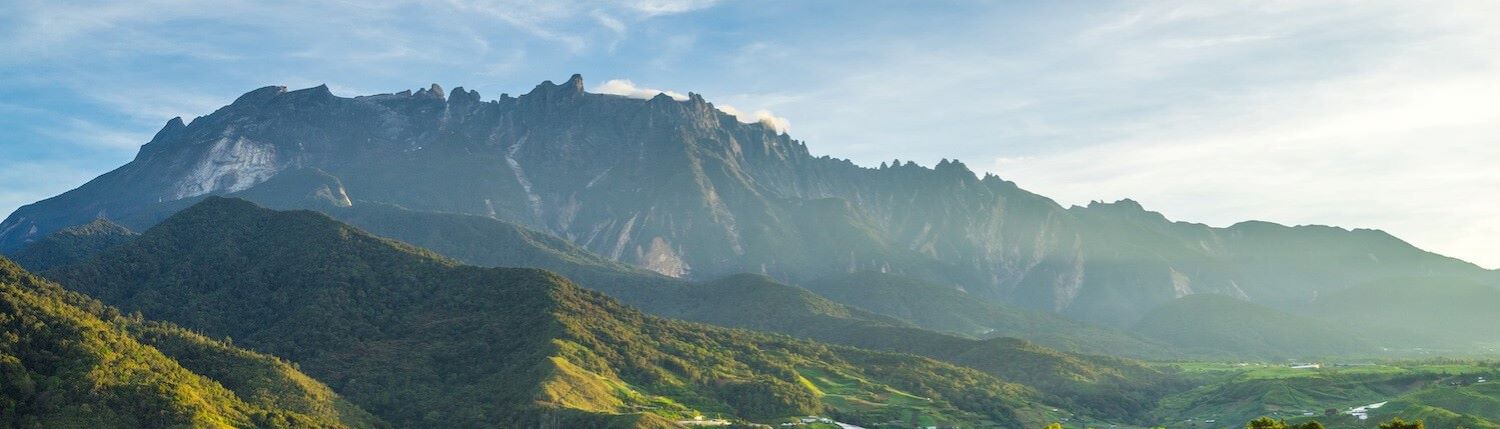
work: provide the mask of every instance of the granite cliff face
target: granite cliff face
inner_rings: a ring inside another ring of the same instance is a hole
[[[578,75],[559,85],[546,81],[525,95],[483,101],[477,92],[457,88],[446,94],[437,85],[417,91],[349,98],[335,96],[324,86],[294,91],[272,86],[255,90],[211,114],[186,123],[174,118],[140,151],[135,160],[70,192],[21,208],[0,224],[0,250],[13,250],[58,229],[106,217],[140,230],[159,218],[143,215],[164,203],[196,196],[248,191],[287,170],[318,169],[337,178],[343,188],[317,190],[339,198],[394,204],[411,209],[483,215],[518,222],[566,239],[603,256],[675,277],[712,278],[742,272],[763,273],[795,284],[843,271],[885,271],[947,284],[982,299],[1050,310],[1091,321],[1128,323],[1155,306],[1190,293],[1222,293],[1266,303],[1311,301],[1317,293],[1347,288],[1369,276],[1411,271],[1492,276],[1472,265],[1421,251],[1382,233],[1253,223],[1224,228],[1171,222],[1130,202],[1067,208],[992,175],[978,176],[958,161],[944,161],[930,168],[900,161],[872,168],[809,153],[806,145],[766,125],[742,123],[694,93],[681,102],[663,94],[648,100],[586,92]],[[1309,266],[1308,260],[1337,262],[1328,270]],[[1295,252],[1286,252],[1282,239],[1300,243]]]

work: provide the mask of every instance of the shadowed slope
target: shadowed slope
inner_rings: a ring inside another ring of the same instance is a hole
[[[28,274],[7,260],[0,259],[0,427],[100,428],[217,427],[306,428],[383,427],[378,420],[344,401],[322,384],[307,377],[282,360],[215,341],[171,325],[123,317],[111,308]]]
[[[957,422],[989,422],[1008,426],[1039,417],[1025,412],[1034,393],[978,372],[919,358],[822,345],[789,338],[666,320],[643,315],[547,272],[529,269],[487,269],[460,265],[426,251],[373,236],[313,212],[273,212],[239,200],[211,198],[168,219],[131,244],[109,251],[89,263],[52,273],[67,284],[122,306],[289,357],[354,401],[399,425],[465,427],[563,425],[623,417],[641,425],[704,411],[757,420],[817,412],[830,405],[799,381],[801,371],[848,374],[869,381],[871,389],[897,389],[933,399],[923,408]],[[849,413],[886,412],[878,411],[843,409]]]

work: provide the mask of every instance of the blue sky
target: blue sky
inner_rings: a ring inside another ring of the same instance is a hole
[[[1385,229],[1420,246],[1496,268],[1500,260],[1500,25],[1500,2],[1488,1],[1002,1],[708,1],[704,0],[359,2],[353,1],[178,1],[89,2],[4,0],[6,13],[0,15],[0,212],[70,189],[131,159],[139,145],[171,117],[204,115],[246,91],[270,84],[306,87],[324,83],[343,96],[415,89],[431,83],[477,89],[487,99],[581,72],[592,91],[694,91],[721,105],[780,118],[812,151],[871,165],[895,158],[927,164],[953,157],[1070,205],[1130,197],[1173,218],[1223,226],[1247,219]]]

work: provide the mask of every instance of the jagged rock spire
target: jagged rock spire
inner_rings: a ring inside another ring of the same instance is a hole
[[[583,93],[585,86],[581,74],[573,74],[562,86],[563,88],[575,93]]]

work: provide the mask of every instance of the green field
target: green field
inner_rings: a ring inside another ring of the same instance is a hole
[[[1329,364],[1317,369],[1294,369],[1287,365],[1189,362],[1172,364],[1201,384],[1196,388],[1166,397],[1152,415],[1160,425],[1173,428],[1237,428],[1253,418],[1264,416],[1295,422],[1315,419],[1330,428],[1373,428],[1380,422],[1395,417],[1425,420],[1428,428],[1496,428],[1500,418],[1500,384],[1476,382],[1482,377],[1489,381],[1500,377],[1500,364],[1477,362],[1404,362]],[[1387,404],[1368,412],[1368,420],[1360,420],[1347,413],[1348,409],[1383,402]],[[1337,414],[1327,415],[1330,408]]]
[[[932,400],[846,374],[812,368],[799,368],[804,385],[817,394],[827,404],[839,409],[859,410],[848,416],[840,416],[841,420],[847,420],[871,429],[888,427],[939,426],[952,426],[961,424],[944,416],[951,415],[955,410],[937,408]]]

